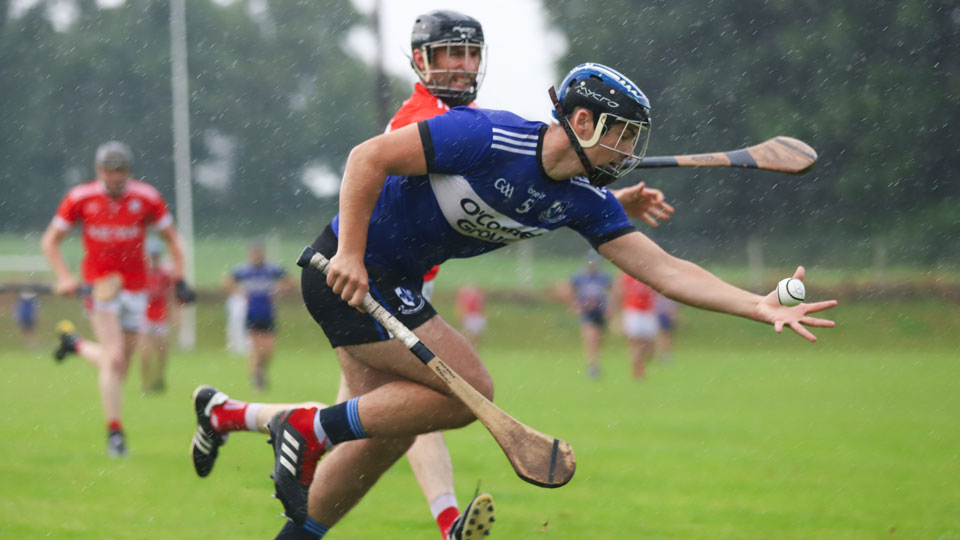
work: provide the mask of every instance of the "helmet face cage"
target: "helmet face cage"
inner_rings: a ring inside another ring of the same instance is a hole
[[[597,127],[592,138],[593,144],[583,144],[585,148],[597,144],[601,147],[611,150],[624,157],[615,164],[594,166],[597,171],[611,178],[601,185],[606,185],[627,174],[639,165],[645,155],[650,136],[651,128],[649,121],[644,120],[638,121],[625,118],[609,113],[602,113],[597,123]],[[616,143],[612,146],[598,142],[600,138],[609,131],[618,129],[619,133]]]
[[[637,85],[615,70],[601,64],[587,63],[578,66],[571,70],[561,83],[558,102],[562,104],[563,113],[568,118],[559,118],[555,109],[554,114],[560,122],[569,122],[569,115],[579,106],[592,112],[595,128],[592,137],[588,140],[582,139],[571,130],[571,134],[582,148],[592,148],[612,129],[620,129],[615,145],[600,145],[623,156],[616,164],[592,166],[590,181],[596,185],[602,186],[611,183],[637,167],[645,154],[650,133],[649,101]]]
[[[423,58],[424,66],[422,70],[412,61],[413,67],[421,81],[430,91],[434,95],[451,107],[467,105],[475,99],[485,74],[486,64],[486,44],[463,40],[443,40],[423,44],[420,48]],[[463,58],[460,69],[443,68],[436,66],[437,50],[444,50],[448,65],[452,58]],[[475,69],[471,69],[471,59],[479,56]]]

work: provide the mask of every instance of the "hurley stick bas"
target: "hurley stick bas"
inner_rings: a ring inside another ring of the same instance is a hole
[[[557,488],[569,482],[575,472],[576,462],[575,455],[569,443],[539,432],[517,420],[492,403],[424,345],[414,334],[392,315],[368,293],[363,302],[364,309],[406,346],[419,360],[429,368],[447,385],[451,392],[469,408],[495,439],[520,478],[532,484],[547,488]],[[302,267],[311,266],[326,274],[329,260],[308,245],[301,254],[297,264]]]
[[[719,167],[750,168],[784,173],[799,174],[808,171],[815,163],[818,157],[816,151],[804,142],[787,136],[779,136],[756,145],[741,149],[723,152],[686,155],[645,157],[637,168],[702,167]]]

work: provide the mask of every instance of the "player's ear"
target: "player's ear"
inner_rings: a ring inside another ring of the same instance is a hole
[[[582,107],[576,107],[570,118],[570,123],[576,134],[583,140],[588,140],[593,136],[594,126],[592,115],[590,111]]]
[[[426,71],[426,59],[423,52],[421,48],[417,48],[412,50],[412,60],[418,69],[422,72]]]

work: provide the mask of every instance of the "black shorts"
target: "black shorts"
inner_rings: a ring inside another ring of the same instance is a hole
[[[304,302],[311,315],[322,328],[332,347],[337,347],[392,340],[392,335],[371,316],[350,306],[331,290],[326,281],[326,276],[309,266],[303,269],[301,276],[301,286]],[[370,294],[409,329],[414,330],[437,314],[434,308],[422,295],[422,276],[411,278],[385,268],[366,265],[370,286]],[[335,254],[337,247],[337,237],[329,225],[312,244],[313,248],[329,258]]]
[[[604,309],[591,309],[581,313],[580,319],[581,323],[592,324],[597,326],[602,329],[606,327],[606,315]]]
[[[247,318],[245,325],[248,330],[250,330],[275,333],[276,327],[274,318]]]

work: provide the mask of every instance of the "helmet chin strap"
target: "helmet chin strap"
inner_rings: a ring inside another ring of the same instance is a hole
[[[600,175],[588,159],[577,137],[565,116],[554,87],[552,85],[549,90],[549,94],[555,108],[557,117],[560,123],[568,137],[572,146],[582,165],[590,182],[600,187],[610,182],[600,183]]]

